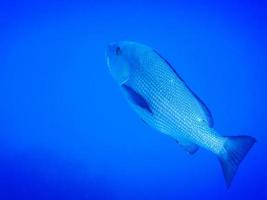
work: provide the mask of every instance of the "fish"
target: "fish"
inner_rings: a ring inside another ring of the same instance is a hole
[[[107,63],[110,74],[121,89],[123,94],[130,106],[144,122],[154,129],[173,138],[185,151],[192,155],[197,152],[200,147],[214,153],[218,158],[221,165],[226,185],[229,188],[240,164],[256,141],[254,137],[244,135],[236,136],[221,136],[214,128],[214,123],[212,115],[209,109],[206,105],[188,85],[181,77],[170,63],[154,49],[146,45],[131,41],[118,41],[108,45],[106,52]]]

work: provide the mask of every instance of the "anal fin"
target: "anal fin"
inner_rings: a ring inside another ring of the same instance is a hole
[[[187,152],[192,155],[192,154],[196,153],[199,148],[196,144],[183,140],[176,140],[177,143]]]

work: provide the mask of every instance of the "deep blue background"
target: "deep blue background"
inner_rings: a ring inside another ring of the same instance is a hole
[[[222,3],[190,1],[136,1],[120,3],[115,1],[17,1],[2,1],[0,6],[0,199],[98,199],[253,199],[267,199],[267,75],[267,3],[259,1],[226,1]],[[215,156],[205,150],[201,150],[193,156],[189,156],[171,139],[154,131],[142,122],[132,111],[124,100],[119,89],[109,74],[105,59],[105,49],[108,43],[118,40],[133,40],[147,44],[158,50],[175,68],[191,87],[206,103],[212,112],[216,128],[221,134],[230,135],[246,134],[256,137],[258,141],[241,165],[230,189],[226,190],[220,165]]]

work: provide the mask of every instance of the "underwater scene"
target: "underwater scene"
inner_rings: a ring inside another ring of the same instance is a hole
[[[0,6],[0,200],[52,200],[56,199],[75,200],[192,200],[196,199],[215,200],[267,200],[267,31],[267,1],[260,0],[252,1],[196,1],[137,0],[133,1],[105,0],[79,0],[73,1],[53,0],[37,0],[13,1],[1,0]]]

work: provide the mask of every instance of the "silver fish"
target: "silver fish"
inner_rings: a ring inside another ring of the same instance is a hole
[[[142,44],[126,41],[109,44],[107,51],[107,62],[111,74],[121,88],[133,110],[138,114],[145,123],[162,133],[166,134],[176,140],[188,153],[193,154],[201,147],[212,152],[218,157],[222,167],[227,187],[229,187],[240,163],[256,141],[253,137],[247,136],[220,136],[213,127],[213,119],[208,108],[204,103],[188,86],[166,59],[165,59],[152,48]]]

